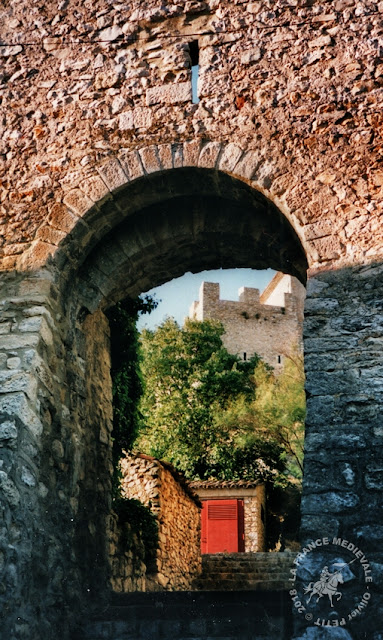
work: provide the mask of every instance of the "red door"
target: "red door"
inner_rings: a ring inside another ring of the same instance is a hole
[[[244,521],[243,500],[234,500],[206,500],[202,501],[201,527],[201,553],[235,552],[244,551]]]

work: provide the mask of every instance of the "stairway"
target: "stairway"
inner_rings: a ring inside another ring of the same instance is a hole
[[[113,594],[109,606],[92,621],[84,624],[72,640],[288,640],[291,636],[291,601],[285,592],[243,592],[215,591],[213,592],[177,592]]]
[[[91,621],[85,623],[72,640],[287,640],[291,638],[292,604],[288,594],[290,571],[296,554],[289,552],[284,553],[224,554],[202,555],[202,572],[193,587],[195,591],[181,592],[132,593],[113,593],[108,606]]]
[[[291,586],[289,579],[292,575],[290,571],[297,553],[289,552],[281,553],[261,553],[203,554],[202,559],[202,573],[195,582],[194,588],[199,591],[244,591],[248,590],[277,591],[287,591]]]

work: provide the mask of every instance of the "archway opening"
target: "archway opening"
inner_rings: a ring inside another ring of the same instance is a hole
[[[74,398],[73,411],[81,425],[83,466],[97,474],[98,482],[93,488],[89,475],[79,480],[78,497],[80,516],[77,522],[78,551],[86,561],[83,571],[89,573],[91,558],[97,556],[100,563],[108,564],[105,551],[110,530],[110,474],[112,431],[112,410],[108,327],[104,313],[127,296],[133,297],[188,271],[198,272],[202,269],[237,267],[268,268],[291,275],[305,284],[307,261],[299,237],[284,214],[261,193],[247,184],[225,173],[204,169],[184,168],[147,176],[118,191],[84,216],[84,223],[62,248],[61,265],[65,285],[67,312],[76,328],[71,334],[70,353],[79,355],[82,360],[81,372],[77,366],[76,374],[84,377],[83,396]]]
[[[114,192],[113,199],[107,198],[89,211],[62,247],[58,261],[72,301],[74,296],[92,311],[99,307],[105,309],[124,297],[138,294],[188,271],[197,272],[203,269],[246,267],[257,269],[271,268],[296,277],[305,285],[307,266],[306,255],[296,231],[285,215],[264,195],[244,182],[225,173],[209,169],[182,168],[148,175]]]

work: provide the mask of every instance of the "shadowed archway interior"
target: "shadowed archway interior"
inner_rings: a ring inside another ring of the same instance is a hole
[[[59,318],[64,352],[60,362],[61,384],[57,392],[57,404],[61,401],[59,395],[65,391],[68,397],[68,430],[71,434],[68,456],[71,462],[67,476],[70,486],[68,491],[75,501],[73,540],[74,557],[73,568],[95,601],[104,595],[111,568],[109,546],[111,531],[111,481],[113,428],[112,385],[110,370],[110,329],[104,311],[126,296],[135,296],[186,272],[221,267],[271,268],[296,276],[305,284],[307,264],[305,253],[297,234],[288,220],[270,200],[243,181],[228,174],[210,169],[183,168],[150,174],[118,189],[87,211],[61,246],[56,261],[63,313]],[[52,445],[50,429],[45,434],[47,451]],[[49,474],[48,457],[43,473]]]
[[[106,308],[127,295],[133,296],[189,271],[197,272],[203,269],[245,267],[260,269],[269,267],[293,275],[305,284],[307,264],[305,253],[298,237],[288,220],[269,199],[242,181],[222,172],[207,169],[183,168],[146,176],[121,189],[89,211],[83,219],[86,224],[78,225],[75,232],[62,247],[60,257],[62,272],[66,276],[70,292],[77,291],[79,305],[91,312],[100,307]],[[74,268],[78,268],[78,280],[71,277]]]

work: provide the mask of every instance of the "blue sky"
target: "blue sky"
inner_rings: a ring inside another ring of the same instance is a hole
[[[143,328],[152,329],[163,321],[166,316],[173,316],[181,326],[185,318],[188,314],[190,306],[194,300],[198,300],[200,286],[203,280],[220,283],[220,299],[238,300],[238,289],[243,286],[257,288],[262,291],[270,281],[275,273],[272,269],[263,270],[243,269],[220,269],[218,270],[204,271],[197,274],[187,273],[160,286],[155,288],[147,293],[156,295],[157,300],[161,300],[157,308],[149,315],[145,315],[140,318],[137,325],[139,330]]]

